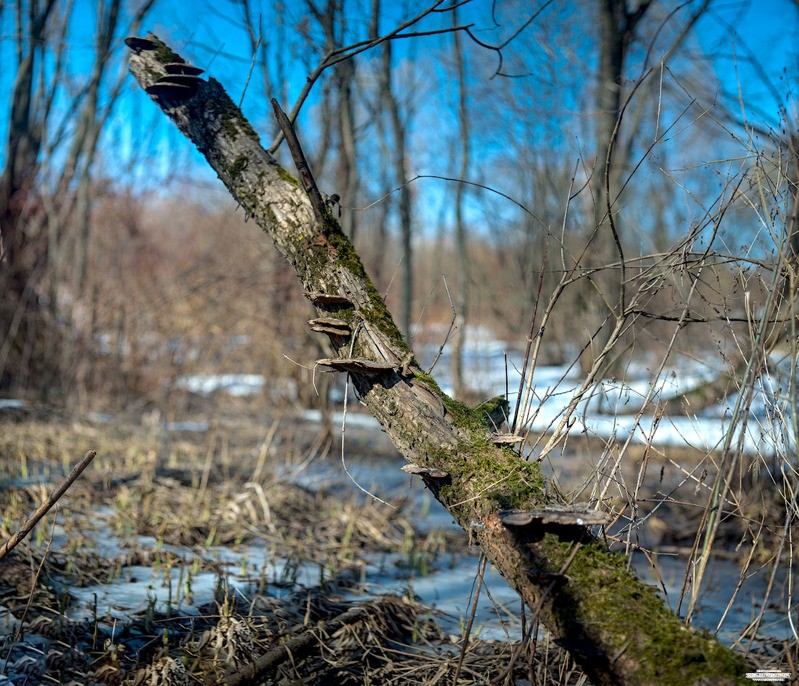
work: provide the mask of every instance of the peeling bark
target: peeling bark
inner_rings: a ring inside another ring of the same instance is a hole
[[[525,463],[510,446],[497,446],[480,414],[443,394],[432,378],[421,371],[352,246],[328,209],[319,220],[299,183],[261,147],[257,135],[216,80],[201,81],[193,95],[183,98],[150,96],[204,155],[244,211],[262,227],[295,270],[303,291],[316,308],[319,318],[335,319],[337,332],[330,339],[340,358],[374,361],[376,365],[344,365],[361,399],[436,497],[481,548],[488,559],[585,670],[594,684],[729,684],[744,681],[745,663],[711,636],[686,629],[652,589],[627,570],[626,557],[612,552],[583,525],[564,524],[537,515],[521,526],[502,523],[509,509],[536,513],[557,505],[548,494],[537,464]],[[153,48],[134,49],[130,69],[144,89],[166,73],[162,64],[181,60],[168,47],[154,41]]]

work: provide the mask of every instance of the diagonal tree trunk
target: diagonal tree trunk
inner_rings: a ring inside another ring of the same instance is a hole
[[[134,50],[130,70],[166,114],[199,149],[245,211],[266,231],[296,272],[304,292],[327,322],[326,329],[340,358],[323,363],[348,372],[362,400],[431,491],[480,546],[484,554],[551,631],[566,646],[595,684],[730,684],[744,681],[747,664],[708,635],[693,632],[666,608],[656,592],[628,571],[626,557],[608,551],[605,542],[592,536],[586,525],[601,519],[596,512],[568,513],[554,511],[538,466],[521,460],[511,449],[495,445],[483,419],[475,411],[443,394],[433,380],[419,368],[355,251],[315,189],[309,170],[302,164],[299,183],[262,148],[257,135],[217,81],[197,79],[193,86],[170,86],[168,80],[153,88],[153,84],[166,73],[163,64],[182,59],[161,43],[151,39],[129,39]]]

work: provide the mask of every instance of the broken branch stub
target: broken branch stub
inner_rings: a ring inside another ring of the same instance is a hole
[[[336,371],[352,373],[358,373],[370,376],[396,371],[397,365],[389,362],[373,360],[362,358],[325,358],[316,361],[316,365],[330,368]]]

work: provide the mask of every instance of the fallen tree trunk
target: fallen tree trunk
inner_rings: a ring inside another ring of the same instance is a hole
[[[328,366],[348,373],[359,396],[427,486],[479,546],[488,559],[582,667],[594,684],[727,684],[743,682],[747,664],[710,636],[684,627],[653,590],[628,571],[626,557],[608,551],[605,542],[594,537],[586,526],[602,518],[595,513],[568,513],[551,501],[537,464],[527,463],[510,447],[497,444],[480,414],[447,396],[417,364],[354,249],[314,187],[309,189],[306,169],[299,169],[302,185],[260,146],[258,136],[218,82],[204,79],[163,43],[152,37],[129,39],[131,72],[164,112],[204,155],[243,210],[261,226],[295,270],[305,293],[320,315],[310,325],[328,335],[339,357],[323,362]]]

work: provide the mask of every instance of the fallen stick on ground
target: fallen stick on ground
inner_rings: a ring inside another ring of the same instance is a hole
[[[245,686],[259,682],[270,672],[289,659],[301,660],[311,654],[325,636],[329,637],[345,626],[371,619],[385,609],[390,610],[392,605],[398,602],[394,597],[387,597],[377,601],[353,607],[331,620],[319,622],[309,626],[300,634],[282,643],[226,678],[224,682],[225,686]]]
[[[35,526],[61,497],[92,461],[96,455],[96,451],[90,449],[81,460],[72,470],[63,482],[45,501],[10,539],[0,547],[0,561],[20,542],[26,537]]]

